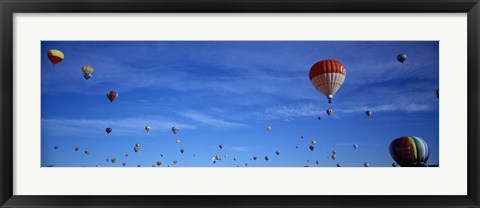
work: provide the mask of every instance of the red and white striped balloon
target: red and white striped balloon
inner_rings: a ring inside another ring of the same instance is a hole
[[[322,60],[314,64],[311,68],[309,74],[310,80],[312,84],[316,89],[327,97],[330,103],[332,102],[333,96],[338,90],[342,85],[345,79],[346,75],[346,70],[342,63],[336,60],[330,59]]]

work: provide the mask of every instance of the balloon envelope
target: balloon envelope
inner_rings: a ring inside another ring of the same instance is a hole
[[[399,62],[403,63],[405,60],[406,62],[407,56],[406,54],[398,54],[400,55],[396,55],[398,56],[396,57]]]
[[[56,49],[52,49],[50,50],[49,50],[47,54],[49,59],[51,62],[51,63],[55,65],[56,64],[60,62],[64,59],[64,55],[62,51]]]
[[[390,143],[389,150],[390,154],[397,164],[403,167],[422,167],[426,166],[426,163],[429,157],[430,150],[426,142],[420,138],[415,136],[404,136],[406,137],[401,137],[394,140]]]
[[[324,95],[328,98],[329,103],[331,103],[333,96],[339,89],[342,85],[345,79],[346,75],[346,70],[343,64],[336,60],[330,59],[322,60],[314,64],[311,68],[309,74],[310,81],[317,91],[318,91]]]
[[[106,92],[108,93],[106,94],[109,101],[111,102],[115,101],[118,97],[118,93],[114,91],[108,91],[110,92]]]

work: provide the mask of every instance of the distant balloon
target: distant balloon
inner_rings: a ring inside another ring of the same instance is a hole
[[[76,147],[74,148],[76,152],[79,150],[79,147]]]
[[[146,132],[149,132],[151,128],[150,126],[146,126],[145,128]]]
[[[106,162],[109,162],[109,160],[110,159],[106,158]]]
[[[246,166],[248,166],[248,163],[243,164]]]
[[[336,166],[338,167],[342,167],[343,166],[339,163],[338,162]]]
[[[321,116],[318,116],[317,119],[320,120],[321,120]]]
[[[138,144],[135,144],[135,147],[140,147],[140,144],[136,143]]]
[[[301,135],[301,139],[304,139],[304,137],[305,136]]]
[[[173,126],[171,129],[174,134],[177,134],[179,131],[180,130],[178,126]]]
[[[180,144],[182,142],[180,140],[176,140],[176,144]]]
[[[179,151],[183,154],[184,153],[184,149],[182,149]]]
[[[54,49],[50,50],[49,49],[47,56],[48,54],[48,57],[52,64],[54,65],[60,62],[64,59],[64,55],[62,51]]]
[[[277,155],[281,154],[280,153],[277,149],[276,154]]]
[[[314,146],[312,145],[310,145],[309,148],[312,152],[314,150]]]
[[[238,159],[234,158],[232,159],[235,161]]]
[[[436,97],[439,98],[439,89],[437,89],[436,92]]]
[[[330,117],[333,112],[333,110],[332,109],[328,109],[326,112]]]
[[[111,133],[112,132],[112,128],[106,128],[106,130],[105,130],[107,134]]]
[[[128,157],[128,154],[126,152],[125,156]]]
[[[314,145],[316,144],[316,140],[312,140],[311,142],[313,146]]]
[[[141,165],[137,165],[137,167],[141,167]]]
[[[358,147],[358,145],[357,144],[353,144],[354,149],[357,149]]]
[[[107,97],[111,103],[117,99],[118,97],[118,93],[114,91],[110,91],[106,93]]]
[[[327,60],[322,60],[314,64],[311,68],[309,74],[310,81],[312,85],[316,88],[316,90],[328,97],[328,102],[331,103],[334,95],[342,85],[345,79],[346,75],[346,70],[343,64],[336,60],[331,59]]]
[[[122,163],[122,166],[125,167],[126,165],[126,163]]]
[[[319,161],[317,159],[316,164],[319,165]]]
[[[271,126],[267,126],[267,131],[271,131]]]
[[[298,149],[298,146],[296,146],[296,149]]]
[[[265,156],[265,160],[268,161],[269,159],[269,157],[267,156]]]
[[[176,159],[173,163],[173,165],[176,165],[178,162]]]
[[[221,149],[223,149],[223,144],[220,144],[219,147]]]
[[[370,117],[372,113],[371,111],[367,111],[365,112],[368,117]]]
[[[227,158],[229,156],[225,154],[224,157]]]
[[[159,161],[156,162],[157,166],[161,166],[162,163]]]
[[[257,157],[255,156],[254,155],[253,160],[257,160]]]
[[[335,160],[337,156],[335,155],[331,155],[331,157],[334,161]]]
[[[369,167],[369,163],[367,162],[365,162],[364,165],[364,167]]]
[[[160,154],[161,157],[163,157],[163,154]]]
[[[406,62],[407,56],[406,54],[399,54],[399,56],[398,54],[396,58],[399,62],[403,63],[405,60]]]
[[[58,148],[58,146],[54,146],[54,149],[57,150]]]
[[[214,159],[218,161],[221,160],[220,156],[218,155],[217,155],[213,158],[216,158]]]
[[[89,152],[91,151],[87,150],[83,152],[88,155],[91,153]]]
[[[336,151],[334,149],[332,152],[333,155],[336,155]]]
[[[428,159],[430,151],[428,146],[426,142],[420,138],[415,136],[407,136],[401,137],[396,139],[391,142],[389,148],[390,154],[397,164],[403,167],[425,167]]]
[[[88,65],[84,65],[82,68],[84,78],[87,80],[92,77],[94,69],[93,66]]]
[[[139,151],[139,147],[134,147],[134,151],[137,152]]]
[[[111,161],[113,164],[116,163],[117,159],[116,158],[112,158]]]

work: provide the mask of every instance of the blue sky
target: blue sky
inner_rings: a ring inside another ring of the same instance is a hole
[[[368,162],[371,167],[391,167],[392,160],[387,147],[393,139],[404,136],[418,136],[427,142],[431,150],[429,164],[438,164],[439,123],[438,102],[434,92],[439,86],[438,41],[171,41],[43,41],[41,54],[42,104],[42,144],[41,166],[95,166],[110,167],[123,165],[149,167],[160,160],[164,168],[177,160],[175,167],[244,167],[245,163],[250,167],[334,167],[338,162],[344,166],[359,167]],[[335,96],[332,104],[311,85],[308,74],[311,66],[321,59],[336,59],[343,63],[347,71],[345,82]],[[46,54],[51,49],[61,50],[65,55],[65,59],[53,67]],[[95,70],[91,79],[84,80],[81,69],[84,64],[92,65]],[[111,104],[105,95],[110,89],[120,93],[117,100]],[[407,53],[408,59],[402,64],[395,59],[398,53]],[[181,131],[175,135],[171,132],[172,125],[178,125]],[[219,154],[223,159],[214,165],[211,158]],[[314,152],[308,149],[313,138],[317,141]],[[337,160],[328,159],[334,149],[337,153]],[[137,154],[133,150],[135,143],[142,144]],[[327,116],[325,111],[330,107],[334,112],[332,116]],[[117,158],[117,163],[106,162],[106,158]],[[108,136],[105,131],[108,126],[114,130]],[[373,112],[369,119],[364,113],[368,110]],[[151,131],[147,133],[144,128],[151,125]],[[89,150],[92,154],[84,155],[84,150]],[[257,161],[249,160],[254,156],[259,157]],[[81,147],[78,152],[73,151],[76,146]],[[353,149],[353,144],[358,144],[358,149]],[[224,148],[220,150],[218,144],[223,144]],[[265,130],[270,124],[272,131]],[[269,161],[262,159],[268,155]],[[180,145],[174,142],[181,139]],[[281,155],[274,154],[277,149]]]

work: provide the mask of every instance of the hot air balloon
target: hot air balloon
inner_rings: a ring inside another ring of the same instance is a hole
[[[182,149],[179,151],[183,154],[184,153],[184,149]]]
[[[267,131],[271,131],[271,126],[267,126]]]
[[[238,159],[234,158],[232,159],[235,161]]]
[[[397,167],[398,166],[397,163],[392,163],[392,167]]]
[[[363,165],[365,166],[363,167],[369,167],[369,163],[367,162],[366,161]]]
[[[109,162],[109,160],[110,159],[106,158],[106,162]]]
[[[227,158],[229,156],[225,154],[224,157]]]
[[[346,75],[346,70],[342,63],[336,60],[329,59],[327,60],[322,60],[314,64],[311,68],[309,73],[309,77],[312,84],[320,93],[324,94],[328,98],[328,102],[331,103],[334,95],[342,85],[345,79]]]
[[[336,155],[336,151],[334,149],[332,152],[333,155]]]
[[[76,147],[74,148],[77,153],[79,149],[79,148],[80,147]]]
[[[145,128],[146,132],[149,132],[151,128],[150,126],[146,126]]]
[[[439,89],[437,89],[436,92],[436,97],[439,98]]]
[[[342,165],[339,163],[336,164],[337,167],[341,167]]]
[[[307,164],[308,163],[311,161],[307,160]]]
[[[139,147],[134,147],[134,151],[137,152],[139,151]]]
[[[367,111],[365,112],[368,117],[370,117],[372,113],[371,111]]]
[[[54,146],[54,149],[57,150],[58,148],[58,146]]]
[[[331,155],[331,157],[334,161],[335,160],[337,156],[335,155]]]
[[[319,161],[317,159],[316,164],[319,165]]]
[[[403,64],[404,60],[405,62],[407,58],[407,55],[405,54],[400,54],[398,55],[397,55],[396,59]]]
[[[88,155],[91,153],[89,152],[91,151],[87,150],[83,152]]]
[[[219,155],[216,155],[215,158],[215,160],[220,161],[218,160],[222,160],[221,159]]]
[[[174,134],[178,134],[176,133],[179,132],[179,127],[177,126],[173,126],[172,129],[171,129]]]
[[[112,158],[111,161],[113,164],[116,163],[117,159],[116,158]]]
[[[321,116],[318,116],[317,119],[320,120],[321,120]]]
[[[265,156],[265,160],[268,161],[269,159],[269,157],[267,156]]]
[[[137,165],[137,167],[141,167],[141,165]]]
[[[280,153],[277,149],[276,154],[277,155],[281,154]]]
[[[353,144],[354,149],[357,149],[358,147],[358,145],[357,144]]]
[[[246,166],[248,166],[248,163],[243,164]]]
[[[316,140],[312,140],[311,142],[313,146],[314,145],[316,144]]]
[[[125,156],[128,157],[128,154],[126,152]]]
[[[125,167],[126,165],[126,163],[122,163],[122,166]]]
[[[328,109],[327,111],[326,109],[326,112],[330,117],[333,112],[333,110],[332,109]]]
[[[176,140],[176,144],[180,144],[182,142],[180,140]]]
[[[157,166],[161,166],[162,163],[159,161],[156,162]]]
[[[254,155],[253,160],[257,160],[257,157],[255,156]]]
[[[111,133],[112,132],[112,128],[106,128],[106,130],[105,130],[107,134]]]
[[[219,147],[221,149],[223,149],[223,144],[220,144]]]
[[[87,80],[92,77],[94,69],[93,66],[88,65],[84,65],[82,68],[84,78]]]
[[[163,157],[163,154],[160,154],[161,157]]]
[[[111,103],[118,98],[118,93],[114,91],[108,91],[106,95],[109,100]]]
[[[134,145],[136,146],[134,147],[140,147],[140,144],[138,143]]]
[[[60,50],[52,49],[48,51],[48,55],[47,53],[49,59],[53,65],[54,65],[60,62],[64,59],[64,54]]]
[[[428,146],[426,142],[420,138],[415,136],[404,136],[406,137],[401,137],[394,140],[390,143],[389,150],[390,154],[397,164],[403,167],[425,167],[428,159],[430,151]]]
[[[176,159],[173,163],[173,165],[176,165],[178,162]]]
[[[314,146],[312,145],[310,145],[309,148],[312,152],[314,150]]]
[[[298,149],[298,146],[296,146],[296,149]]]

